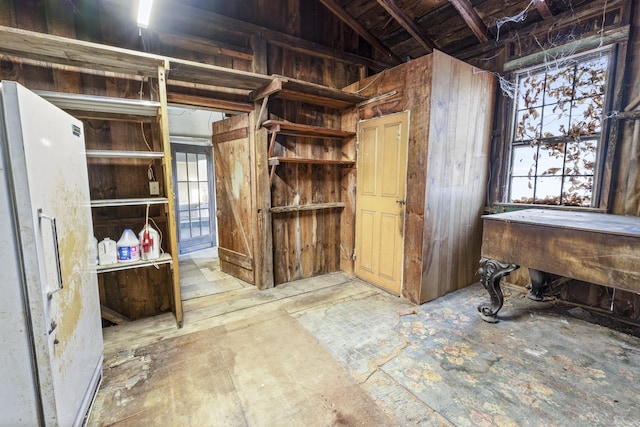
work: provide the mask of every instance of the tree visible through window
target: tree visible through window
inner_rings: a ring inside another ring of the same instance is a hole
[[[567,62],[562,67],[530,70],[517,75],[517,89],[512,140],[509,202],[522,203],[579,206],[592,206],[596,165],[601,136],[609,53],[601,51],[595,54],[585,55]]]

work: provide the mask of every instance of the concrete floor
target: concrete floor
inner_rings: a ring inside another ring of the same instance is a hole
[[[185,325],[177,330],[172,316],[167,314],[105,329],[105,352],[104,383],[121,372],[122,359],[140,349],[167,343],[164,347],[154,347],[154,351],[168,353],[164,356],[169,362],[180,354],[168,344],[174,339],[188,340],[196,334],[244,321],[253,322],[283,313],[292,318],[318,342],[392,421],[393,426],[434,426],[438,425],[483,426],[636,426],[640,424],[640,329],[630,326],[623,332],[593,323],[594,317],[583,310],[550,302],[536,303],[514,290],[508,291],[499,324],[486,324],[476,314],[476,306],[487,297],[484,290],[477,284],[417,307],[359,280],[340,273],[293,282],[260,292],[242,282],[223,292],[218,289],[207,291],[201,286],[194,295],[202,295],[184,301]],[[121,405],[138,400],[143,407],[147,395],[119,384],[118,399],[105,399],[112,390],[101,386],[90,420],[89,425],[114,425],[105,421]],[[239,418],[232,425],[274,425],[266,412],[279,412],[275,401],[268,411]],[[205,405],[195,396],[173,390],[166,393],[167,405],[177,398]],[[200,260],[201,274],[212,278],[216,270],[210,261]],[[317,425],[308,418],[296,418],[295,413],[283,425]],[[212,370],[194,366],[196,377],[211,375]],[[136,415],[129,415],[117,425],[136,425]],[[230,425],[212,416],[207,425]],[[364,425],[364,414],[361,420],[351,418],[347,425]],[[202,420],[195,424],[186,416],[180,425],[203,425]],[[277,359],[285,366],[289,359],[284,355]],[[320,425],[345,425],[339,420]],[[133,384],[145,381],[137,377],[129,381]],[[190,292],[185,281],[183,297]]]

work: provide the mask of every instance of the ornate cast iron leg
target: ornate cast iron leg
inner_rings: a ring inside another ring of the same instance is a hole
[[[480,267],[478,271],[481,277],[481,283],[490,295],[491,305],[482,304],[478,306],[479,315],[484,320],[491,323],[495,323],[498,321],[497,316],[497,312],[503,307],[503,294],[499,283],[500,279],[520,267],[515,264],[506,263],[486,258],[481,258],[480,263]]]
[[[528,298],[537,301],[542,301],[544,291],[548,288],[547,282],[546,273],[542,271],[536,270],[529,268],[529,273],[531,281],[531,289]]]

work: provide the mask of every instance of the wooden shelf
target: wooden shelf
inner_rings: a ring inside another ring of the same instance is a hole
[[[340,130],[308,125],[299,124],[287,121],[279,120],[267,120],[261,125],[269,129],[269,133],[278,133],[282,135],[298,136],[302,136],[320,138],[330,138],[341,139],[355,137],[357,133]]]
[[[273,213],[282,213],[304,211],[319,210],[324,209],[345,208],[345,202],[334,202],[332,203],[322,203],[299,205],[294,205],[273,207],[269,210]]]
[[[109,97],[46,91],[36,91],[37,94],[62,109],[90,113],[96,113],[111,114],[116,117],[121,116],[157,117],[161,103],[153,101]],[[128,120],[135,120],[133,117]]]
[[[164,158],[164,152],[140,151],[132,151],[110,150],[86,150],[86,156],[89,158],[119,159],[159,159]]]
[[[359,94],[345,91],[278,75],[272,75],[273,80],[265,85],[257,89],[252,91],[249,95],[250,100],[254,101],[259,100],[271,95],[276,95],[281,98],[294,101],[298,101],[332,108],[341,109],[355,105],[368,99],[368,98]]]
[[[159,258],[154,260],[144,261],[143,260],[124,263],[119,263],[103,265],[97,265],[96,268],[98,273],[103,273],[137,268],[141,268],[145,267],[172,263],[172,257],[170,254],[164,253]]]
[[[269,160],[269,165],[275,166],[281,163],[294,163],[309,164],[328,165],[332,165],[351,166],[355,165],[355,161],[347,160],[316,159],[304,158],[277,157],[270,157]]]
[[[140,198],[118,199],[91,200],[91,208],[108,207],[131,206],[141,205],[144,206],[148,204],[152,205],[157,204],[168,204],[168,198],[158,197],[151,198]]]

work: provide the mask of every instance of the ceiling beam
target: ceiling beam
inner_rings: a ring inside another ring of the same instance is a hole
[[[553,18],[553,14],[550,9],[546,0],[534,0],[534,4],[536,8],[541,15],[543,19],[548,19]]]
[[[488,32],[487,27],[471,4],[469,0],[449,0],[449,2],[453,7],[457,9],[465,22],[473,32],[479,41],[482,43],[489,41],[487,36]]]
[[[397,6],[394,0],[376,0],[410,35],[422,46],[423,46],[428,53],[432,52],[437,47],[433,41],[423,33],[422,29],[405,13]]]
[[[400,64],[402,61],[385,45],[356,19],[352,16],[335,0],[318,0],[336,16],[345,23],[370,44],[376,49],[385,55],[387,60]]]

